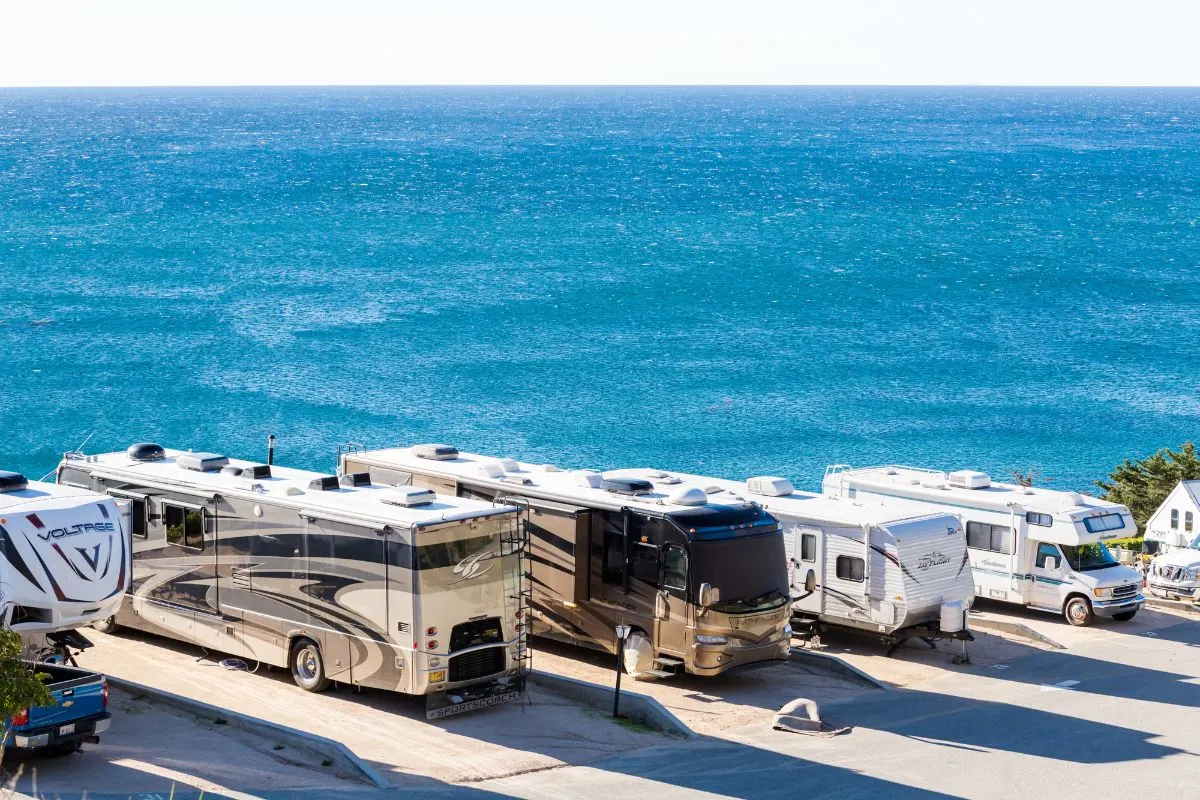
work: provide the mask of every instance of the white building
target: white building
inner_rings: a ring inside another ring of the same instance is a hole
[[[1159,542],[1159,553],[1165,553],[1188,547],[1200,533],[1200,480],[1180,481],[1149,519],[1146,526],[1145,540]]]

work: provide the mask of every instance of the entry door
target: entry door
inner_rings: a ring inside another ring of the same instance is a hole
[[[1030,601],[1033,605],[1051,608],[1059,608],[1062,604],[1062,585],[1068,581],[1070,572],[1058,547],[1049,543],[1038,543],[1035,553],[1032,571],[1033,578]],[[1051,558],[1056,562],[1053,569],[1049,568]]]
[[[823,555],[824,534],[819,528],[800,526],[793,526],[790,532],[792,539],[791,557],[789,559],[789,572],[793,598],[793,610],[807,614],[818,615],[823,611],[824,581],[823,569],[824,559]]]
[[[681,656],[686,655],[689,606],[686,601],[688,581],[688,560],[686,551],[679,544],[667,544],[662,549],[662,575],[658,603],[665,605],[665,614],[656,620],[656,639],[660,651]]]

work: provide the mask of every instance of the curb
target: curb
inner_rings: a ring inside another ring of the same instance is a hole
[[[893,687],[875,678],[867,673],[836,656],[820,652],[793,647],[790,653],[793,659],[800,655],[800,661],[807,661],[816,668],[858,681],[873,688],[885,691],[892,691]]]
[[[626,690],[623,686],[621,694],[621,710],[624,716],[668,734],[681,736],[685,738],[698,738],[698,734],[655,699],[635,691]],[[588,706],[611,713],[614,694],[614,688],[589,682],[534,670],[527,679],[536,684]]]
[[[1161,598],[1152,598],[1147,596],[1145,600],[1145,606],[1151,608],[1183,611],[1195,614],[1200,614],[1200,604],[1178,600],[1169,600]]]
[[[969,624],[971,629],[993,630],[1010,634],[1022,638],[1044,644],[1056,649],[1065,650],[1067,647],[1021,623],[974,617],[970,617]]]
[[[377,788],[392,788],[392,784],[375,769],[357,756],[340,742],[172,693],[122,678],[106,675],[109,684],[132,694],[148,696],[155,701],[201,717],[226,720],[229,726],[268,737],[300,749],[306,749],[332,761],[334,765],[349,775],[359,777]]]

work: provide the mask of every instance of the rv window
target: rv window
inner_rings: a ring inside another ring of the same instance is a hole
[[[624,560],[624,544],[625,538],[622,533],[606,530],[604,536],[604,557],[602,578],[604,583],[623,584]]]
[[[204,543],[204,512],[199,509],[186,508],[166,503],[162,503],[162,523],[166,530],[167,543],[194,549],[203,549]]]
[[[1055,545],[1046,543],[1041,543],[1038,548],[1035,563],[1038,568],[1046,568],[1046,558],[1054,558],[1059,566],[1063,566],[1064,560],[1059,550]]]
[[[1179,525],[1179,511],[1176,509],[1172,509],[1170,513],[1170,529],[1178,529]]]
[[[664,551],[664,562],[663,587],[681,596],[686,595],[686,584],[687,562],[685,550],[677,546],[667,546]]]
[[[1187,511],[1189,512],[1185,512],[1184,519],[1184,530],[1190,533],[1193,529],[1193,512]]]
[[[632,577],[637,580],[644,581],[658,587],[659,555],[659,547],[652,545],[635,541],[633,552]]]
[[[1084,525],[1088,532],[1097,533],[1112,530],[1117,530],[1124,527],[1122,515],[1114,513],[1084,519]]]
[[[967,543],[969,548],[1007,554],[1011,554],[1011,530],[1006,527],[975,522],[967,522]]]
[[[454,567],[467,558],[478,553],[492,543],[492,537],[488,535],[437,543],[421,545],[415,548],[415,568],[421,570]],[[379,564],[382,557],[382,550],[377,542],[359,537],[351,537],[337,544],[336,557]]]
[[[1051,515],[1043,513],[1031,512],[1026,512],[1026,521],[1028,524],[1045,527],[1052,527],[1053,519]]]
[[[134,538],[143,540],[148,538],[146,501],[143,499],[131,499],[127,500],[130,504],[130,535]]]
[[[861,558],[841,555],[836,558],[836,574],[839,579],[861,582],[865,579],[865,561]]]
[[[816,534],[802,534],[801,539],[801,560],[805,562],[815,562],[816,558]]]

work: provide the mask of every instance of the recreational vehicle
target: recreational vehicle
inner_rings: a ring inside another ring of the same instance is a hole
[[[437,496],[432,491],[376,485],[365,474],[328,475],[142,443],[125,451],[95,455],[69,454],[58,467],[59,483],[103,492],[127,504],[126,546],[133,552],[131,596],[110,622],[189,642],[249,660],[290,669],[297,685],[318,692],[334,681],[430,697],[428,716],[437,717],[517,698],[522,687],[525,660],[523,544],[517,509],[463,498]]]
[[[78,488],[28,480],[21,474],[0,470],[0,620],[4,626],[29,637],[69,631],[112,616],[122,602],[130,576],[128,543],[123,533],[121,512],[113,498]]]
[[[986,474],[973,471],[944,472],[899,466],[853,469],[842,464],[827,468],[822,491],[828,497],[863,503],[879,503],[892,510],[905,513],[949,512],[962,518],[977,596],[1026,606],[1063,615],[1071,625],[1086,626],[1098,615],[1122,621],[1131,620],[1143,604],[1140,574],[1116,562],[1103,541],[1132,535],[1137,527],[1125,506],[1076,493],[992,482]]]
[[[734,497],[710,498],[701,488],[686,485],[666,474],[643,471],[561,471],[555,467],[465,453],[447,445],[424,445],[406,448],[346,452],[340,460],[344,473],[367,472],[378,482],[429,488],[442,492],[520,506],[525,509],[534,584],[532,626],[534,634],[619,653],[626,672],[641,679],[668,677],[680,671],[706,677],[752,663],[788,659],[790,652],[789,591],[782,533],[778,522],[758,504]],[[632,632],[620,643],[614,628],[628,625]]]
[[[1200,599],[1200,480],[1187,480],[1179,483],[1146,522],[1144,550],[1157,554],[1151,563],[1147,579],[1148,587],[1151,594],[1169,598]]]

